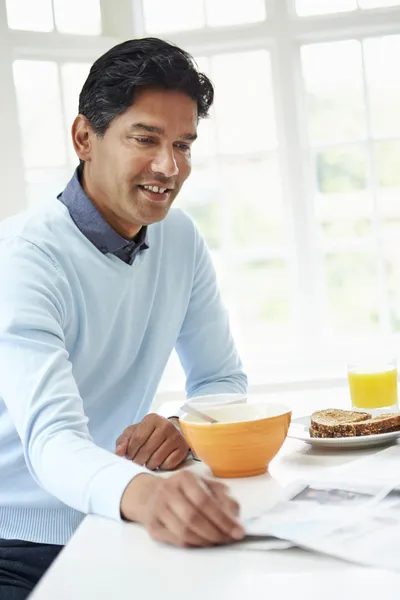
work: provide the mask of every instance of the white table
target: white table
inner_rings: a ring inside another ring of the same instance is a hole
[[[151,540],[143,528],[134,524],[119,523],[92,516],[86,518],[70,542],[60,554],[29,600],[111,600],[115,598],[153,600],[243,600],[250,597],[277,600],[294,597],[298,600],[333,600],[346,599],[367,600],[381,598],[397,600],[400,596],[400,575],[353,565],[337,560],[296,549],[269,552],[242,550],[230,547],[195,550],[182,550],[161,545]],[[377,450],[357,450],[350,452],[317,452],[301,442],[288,439],[279,454],[271,464],[270,473],[260,477],[238,480],[224,480],[231,486],[232,492],[241,503],[243,516],[250,516],[274,502],[286,484],[296,478],[316,475],[319,469],[331,468],[372,453]],[[187,467],[203,475],[211,475],[205,465],[197,463]],[[324,405],[340,406],[325,398]],[[321,407],[321,396],[317,404]]]

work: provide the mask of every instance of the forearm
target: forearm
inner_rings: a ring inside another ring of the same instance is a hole
[[[112,518],[120,519],[119,507],[121,495],[132,477],[146,470],[95,445],[90,435],[81,397],[67,360],[66,350],[61,347],[61,341],[49,333],[42,332],[30,333],[30,339],[18,329],[18,336],[9,332],[7,338],[0,335],[0,377],[3,397],[6,401],[9,414],[19,434],[27,467],[35,481],[48,492],[66,504],[83,513],[93,513]]]
[[[86,514],[95,514],[114,519],[120,519],[120,506],[121,498],[127,486],[137,475],[149,472],[144,468],[97,446],[89,439],[82,437],[70,430],[52,437],[44,445],[37,439],[34,451],[36,456],[32,457],[30,461],[32,470],[39,483],[50,493],[66,504]]]
[[[247,379],[232,336],[229,320],[229,315],[221,299],[215,274],[210,255],[200,235],[198,239],[197,266],[189,306],[179,336],[176,347],[180,360],[186,375],[186,392],[189,399],[203,395],[226,393],[238,393],[245,394],[247,390]]]

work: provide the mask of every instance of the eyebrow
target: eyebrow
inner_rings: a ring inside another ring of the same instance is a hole
[[[139,130],[144,131],[148,133],[154,133],[160,135],[166,134],[162,128],[155,126],[148,125],[143,123],[135,123],[130,126],[131,131]],[[186,141],[193,141],[197,139],[197,134],[191,133],[186,133],[178,137]]]

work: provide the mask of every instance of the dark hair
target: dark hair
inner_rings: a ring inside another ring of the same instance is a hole
[[[167,42],[156,38],[145,38],[126,41],[112,48],[102,56],[93,64],[79,96],[79,113],[86,117],[97,135],[103,136],[112,120],[126,111],[133,103],[136,90],[143,87],[150,87],[182,91],[197,102],[199,118],[206,117],[214,97],[213,85],[206,75],[198,71],[197,66],[191,55],[178,47]]]

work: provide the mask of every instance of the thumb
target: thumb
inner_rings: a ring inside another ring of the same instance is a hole
[[[128,448],[129,438],[128,438],[119,442],[116,447],[115,454],[119,456],[124,457],[126,454]]]

